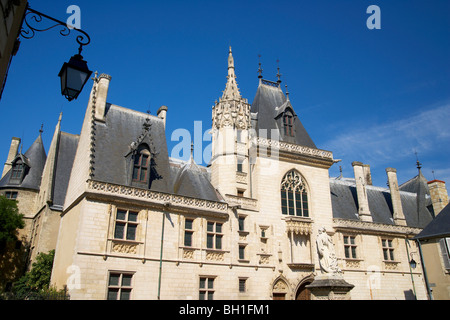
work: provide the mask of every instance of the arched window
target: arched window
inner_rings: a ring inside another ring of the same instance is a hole
[[[283,215],[287,215],[305,217],[309,217],[308,198],[306,187],[304,183],[300,174],[296,170],[291,170],[284,176],[281,185],[281,206]]]
[[[132,177],[133,181],[138,182],[147,182],[150,169],[150,153],[148,148],[144,145],[143,145],[138,148],[137,152],[134,157],[133,173]]]

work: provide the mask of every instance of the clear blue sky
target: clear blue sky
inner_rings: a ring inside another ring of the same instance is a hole
[[[432,169],[436,178],[450,183],[450,0],[385,0],[233,1],[84,1],[31,1],[30,7],[64,21],[70,16],[65,11],[70,4],[81,7],[81,28],[91,36],[92,42],[82,52],[91,70],[112,75],[108,99],[110,103],[155,114],[160,105],[168,105],[167,136],[170,151],[177,142],[171,142],[171,133],[180,127],[194,132],[194,121],[202,121],[203,132],[211,127],[211,107],[221,95],[226,83],[228,46],[232,45],[238,83],[243,96],[252,102],[257,88],[258,53],[262,55],[263,78],[276,81],[276,59],[280,60],[283,85],[288,83],[291,101],[302,122],[318,148],[332,151],[335,158],[343,161],[330,169],[330,176],[338,176],[340,164],[346,177],[353,177],[351,161],[360,161],[370,165],[374,184],[386,187],[385,167],[397,168],[399,183],[405,182],[417,174],[415,149],[423,166],[423,173],[429,180],[433,179]],[[18,55],[14,57],[0,106],[0,158],[6,159],[11,137],[16,136],[23,139],[25,151],[37,137],[40,127],[44,122],[44,141],[47,152],[59,113],[63,112],[62,131],[79,134],[92,82],[88,83],[78,99],[69,103],[61,96],[58,74],[62,64],[78,50],[74,34],[67,37],[60,36],[57,29],[39,33],[31,40],[23,39]],[[373,4],[381,8],[381,30],[370,30],[366,27],[367,7]]]

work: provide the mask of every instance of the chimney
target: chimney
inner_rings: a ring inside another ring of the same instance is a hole
[[[95,109],[95,116],[96,120],[105,121],[106,100],[107,98],[109,86],[111,80],[111,76],[106,74],[101,74],[98,79],[97,90]]]
[[[386,170],[391,197],[392,204],[393,210],[393,217],[395,225],[401,225],[406,226],[406,222],[403,211],[398,184],[396,170],[395,168],[386,168]]]
[[[3,178],[6,174],[11,168],[12,164],[12,162],[17,155],[21,139],[16,137],[13,137],[11,141],[10,149],[8,154],[6,162],[5,161],[3,172],[1,177]]]
[[[162,119],[164,124],[164,128],[165,128],[166,122],[166,116],[168,108],[168,107],[163,105],[163,106],[160,107],[157,112],[157,116],[161,119]]]
[[[366,164],[363,164],[363,168],[364,176],[366,184],[367,185],[372,185],[371,173],[370,169],[370,165]]]
[[[448,201],[449,203],[447,190],[444,181],[438,180],[434,179],[436,180],[429,181],[428,184],[429,189],[432,203],[435,216],[437,216],[440,212],[448,203]]]
[[[352,164],[354,171],[356,186],[358,205],[358,212],[359,218],[363,221],[367,221],[372,222],[372,217],[369,209],[368,200],[366,189],[366,178],[364,174],[364,165],[360,162],[354,161]]]

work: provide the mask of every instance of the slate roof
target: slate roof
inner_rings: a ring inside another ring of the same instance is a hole
[[[149,134],[145,136],[141,142],[146,143],[154,154],[152,157],[156,165],[156,170],[161,178],[152,182],[150,189],[155,191],[164,192],[170,192],[170,173],[167,147],[163,120],[155,116],[111,104],[107,104],[105,115],[105,123],[97,122],[95,136],[95,150],[94,179],[98,181],[107,182],[122,185],[131,185],[132,165],[130,161],[132,161],[131,157],[127,157],[130,153],[132,144],[137,142],[144,131],[143,127],[147,119],[150,126]]]
[[[212,185],[210,182],[210,175],[206,168],[196,164],[191,157],[191,158],[188,162],[179,164],[171,163],[171,169],[173,177],[173,193],[179,195],[213,201],[223,201],[223,199]]]
[[[450,237],[450,203],[445,206],[438,215],[418,234],[414,239],[422,240],[435,238],[439,238]]]
[[[261,134],[261,129],[267,130],[261,135],[263,136],[267,132],[266,138],[271,138],[271,129],[275,129],[282,130],[282,129],[279,123],[276,119],[285,108],[291,107],[293,111],[292,106],[277,83],[266,80],[260,79],[256,94],[251,107],[252,119],[252,125],[259,137]],[[316,146],[305,129],[297,114],[294,111],[295,117],[294,116],[295,133],[296,133],[294,141],[287,141],[296,144],[313,148],[316,148]],[[283,135],[280,133],[280,140],[283,141]]]
[[[79,139],[79,135],[74,135],[69,133],[61,132],[60,135],[58,150],[53,188],[53,201],[52,206],[56,208],[62,209],[64,202],[70,177],[71,171],[73,164],[78,144]]]
[[[355,179],[345,179],[341,180],[334,178],[330,178],[330,187],[333,216],[334,218],[354,220],[359,220],[357,213],[358,211],[358,204]],[[367,185],[366,188],[369,205],[369,209],[374,223],[389,224],[394,224],[393,217],[393,211],[391,197],[389,189]],[[417,210],[417,194],[410,192],[400,191],[400,195],[403,211],[407,226],[414,227],[424,228],[433,218],[432,214],[423,202],[419,202],[419,210]]]
[[[144,132],[144,123],[150,123],[150,129],[141,142],[146,144],[150,147],[155,165],[156,172],[160,177],[151,183],[150,190],[180,195],[214,201],[220,201],[221,199],[210,182],[208,172],[203,168],[196,165],[193,161],[185,162],[174,162],[169,159],[164,124],[162,119],[148,114],[111,104],[107,104],[104,123],[96,122],[94,180],[122,185],[131,185],[131,158],[127,156],[130,152],[132,143],[137,142]]]
[[[29,148],[24,154],[19,153],[16,157],[15,160],[19,157],[29,166],[29,170],[20,184],[10,183],[11,170],[10,169],[0,181],[0,188],[22,188],[26,189],[39,190],[41,181],[42,173],[45,165],[46,157],[46,153],[44,148],[42,138],[40,133],[37,138]]]

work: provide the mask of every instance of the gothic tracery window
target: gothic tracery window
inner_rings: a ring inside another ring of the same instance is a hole
[[[281,185],[281,206],[283,215],[287,215],[305,217],[309,217],[308,198],[306,187],[300,174],[294,170],[291,170],[284,176]]]

